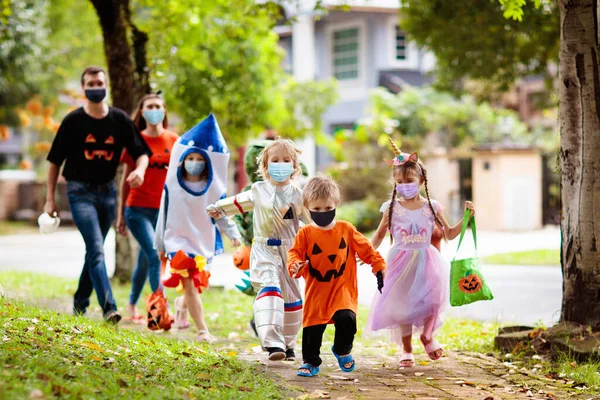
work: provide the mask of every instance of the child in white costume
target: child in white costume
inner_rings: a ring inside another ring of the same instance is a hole
[[[227,218],[216,221],[208,216],[204,211],[208,205],[226,196],[227,182],[227,166],[230,155],[215,117],[211,113],[205,120],[180,137],[173,146],[158,218],[155,240],[155,248],[171,260],[171,277],[164,281],[165,286],[172,287],[183,286],[185,293],[185,302],[199,330],[198,340],[209,341],[211,337],[204,321],[201,301],[197,293],[208,286],[209,268],[213,257],[223,252],[223,245],[220,232],[226,234],[232,241],[234,245],[239,245],[241,236],[233,222]]]
[[[303,206],[302,193],[290,180],[302,174],[298,157],[300,152],[291,140],[279,139],[268,144],[258,157],[259,172],[265,180],[254,183],[250,190],[241,193],[234,197],[221,200],[208,208],[209,214],[215,218],[253,211],[254,215],[253,220],[254,237],[250,260],[250,278],[258,293],[254,303],[254,310],[256,327],[262,346],[269,352],[269,360],[295,359],[294,352],[296,337],[302,323],[302,299],[298,280],[290,277],[286,270],[288,252],[300,227],[300,221],[309,224],[311,220]]]

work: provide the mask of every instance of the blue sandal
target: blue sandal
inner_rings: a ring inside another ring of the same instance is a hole
[[[342,371],[347,372],[351,372],[354,370],[355,366],[355,362],[353,357],[352,354],[342,357],[335,353],[333,345],[331,349],[333,354],[336,358],[338,362],[338,364]],[[345,364],[349,363],[352,362],[352,366],[349,368],[345,368]]]
[[[298,369],[297,375],[299,376],[306,377],[312,377],[316,376],[319,372],[319,368],[318,366],[314,366],[310,364],[306,363],[303,363]],[[309,370],[309,373],[299,371],[303,369]]]

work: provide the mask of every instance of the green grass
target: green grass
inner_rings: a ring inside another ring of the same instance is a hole
[[[11,235],[27,233],[33,233],[38,232],[37,226],[33,224],[28,222],[18,221],[0,221],[0,236],[4,236]]]
[[[236,353],[253,351],[259,343],[247,326],[252,315],[252,298],[235,291],[226,291],[214,288],[205,291],[202,295],[208,325],[212,333],[220,339],[218,343],[209,347],[180,339],[193,339],[195,328],[183,333],[150,333],[143,326],[122,324],[117,328],[100,323],[101,313],[94,296],[90,310],[91,319],[66,315],[72,303],[72,297],[77,285],[77,280],[15,271],[0,271],[0,292],[28,303],[23,304],[5,297],[0,304],[0,339],[0,361],[5,365],[22,366],[23,374],[16,367],[5,368],[0,393],[7,393],[13,398],[26,397],[31,390],[39,389],[48,395],[60,393],[66,397],[156,397],[163,396],[202,398],[277,398],[278,390],[252,367],[237,360]],[[493,341],[498,325],[448,318],[438,334],[438,340],[449,350],[488,352],[493,350]],[[386,335],[366,336],[364,329],[369,312],[368,307],[360,306],[358,316],[358,332],[353,353],[359,356],[397,355],[402,352],[399,346],[390,343]],[[130,287],[126,285],[113,285],[113,291],[121,310],[127,302]],[[334,328],[329,325],[323,339],[322,352],[328,352],[333,342]],[[415,353],[424,354],[422,347],[416,336],[414,342]],[[60,309],[64,314],[56,314],[46,308]],[[175,295],[174,291],[168,291],[167,297],[172,301]],[[218,367],[218,373],[212,374],[210,369]],[[165,389],[157,390],[154,385],[162,385]],[[34,317],[41,322],[30,322]],[[147,286],[143,293],[150,293]],[[31,304],[43,309],[32,308]]]
[[[200,345],[122,329],[82,317],[76,317],[36,308],[3,297],[0,301],[0,362],[3,366],[0,393],[2,398],[27,398],[41,392],[48,397],[79,398],[126,398],[155,399],[170,398],[229,399],[282,398],[276,386],[258,373],[255,368],[239,361],[232,355],[215,351],[206,345]]]
[[[484,258],[483,262],[487,264],[498,265],[521,265],[536,266],[541,265],[545,266],[552,265],[560,265],[560,249],[547,249],[545,250],[536,250],[520,252],[506,253],[492,255]]]

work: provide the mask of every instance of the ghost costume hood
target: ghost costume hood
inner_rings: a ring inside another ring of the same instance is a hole
[[[180,137],[173,147],[160,209],[155,241],[155,247],[159,250],[165,251],[171,259],[179,250],[191,257],[202,256],[210,263],[214,256],[223,252],[223,245],[220,230],[231,238],[240,238],[234,223],[227,219],[217,222],[205,212],[207,206],[225,197],[227,185],[227,168],[230,154],[215,117],[212,112],[207,118]],[[191,153],[200,153],[205,161],[206,181],[193,183],[183,179],[184,167],[183,159]]]

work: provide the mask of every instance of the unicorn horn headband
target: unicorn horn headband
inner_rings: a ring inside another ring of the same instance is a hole
[[[407,162],[411,162],[418,163],[418,156],[416,152],[411,154],[403,153],[393,141],[390,136],[388,137],[392,150],[395,156],[393,160],[383,160],[390,166],[398,166],[402,165]]]

